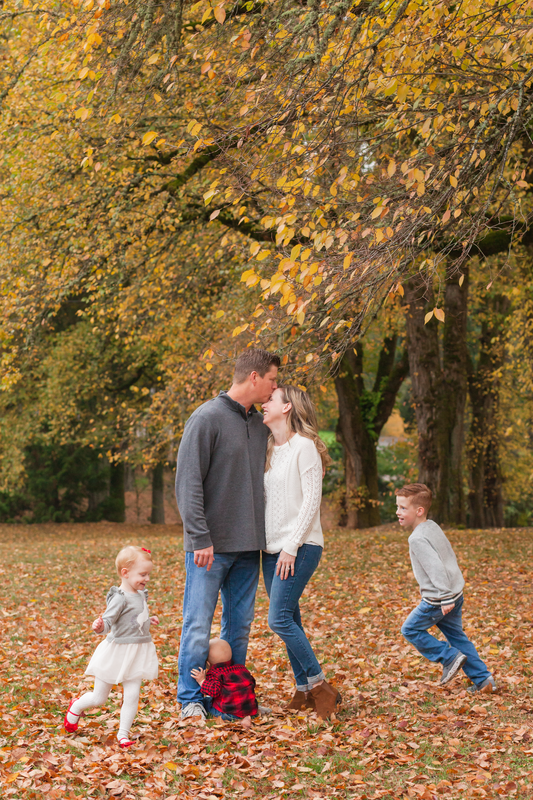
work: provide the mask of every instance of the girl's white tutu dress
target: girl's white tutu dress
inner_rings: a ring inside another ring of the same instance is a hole
[[[106,598],[107,608],[103,617],[105,638],[97,647],[84,674],[93,676],[109,684],[117,684],[130,680],[152,680],[158,677],[158,662],[156,650],[150,634],[150,617],[147,602],[147,591],[125,592],[117,587],[111,587]]]

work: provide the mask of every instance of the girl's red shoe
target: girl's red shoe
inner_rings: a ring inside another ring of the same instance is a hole
[[[121,748],[127,748],[133,745],[134,743],[135,742],[126,738],[123,738],[119,740],[119,744]]]
[[[65,716],[64,721],[64,727],[67,732],[71,733],[77,731],[78,727],[78,723],[79,722],[73,723],[69,722],[68,717],[69,712],[74,716],[78,716],[78,721],[81,715],[77,715],[73,712],[71,712],[71,708],[73,704],[78,698],[73,698],[70,702],[69,707]]]

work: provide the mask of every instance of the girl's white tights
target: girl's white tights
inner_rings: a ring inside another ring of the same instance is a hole
[[[128,738],[130,729],[138,709],[141,683],[141,678],[123,681],[123,701],[120,716],[120,725],[117,737],[119,741],[124,738]],[[94,688],[92,692],[87,692],[73,703],[67,717],[69,722],[75,724],[78,720],[80,714],[87,709],[104,705],[113,686],[95,677]]]

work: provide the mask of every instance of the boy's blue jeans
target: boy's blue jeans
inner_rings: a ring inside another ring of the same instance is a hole
[[[303,629],[299,606],[299,599],[318,565],[322,552],[322,546],[303,544],[298,550],[294,567],[294,574],[283,580],[276,574],[276,567],[279,554],[271,554],[263,552],[262,559],[263,576],[267,593],[270,599],[268,619],[269,627],[284,641],[295,678],[297,689],[301,691],[310,691],[314,685],[324,679],[324,674]]]
[[[178,663],[179,673],[177,699],[183,706],[196,702],[205,705],[205,700],[196,681],[191,675],[192,668],[204,668],[208,655],[212,621],[220,592],[223,607],[220,637],[228,642],[232,649],[232,659],[236,663],[245,665],[250,629],[254,614],[255,598],[260,568],[260,551],[217,553],[209,573],[205,567],[201,568],[194,565],[194,552],[185,553],[186,579],[183,608],[183,622]]]
[[[440,663],[445,667],[450,665],[460,653],[466,655],[467,659],[462,668],[471,681],[477,686],[481,685],[491,674],[480,657],[475,647],[463,631],[462,616],[463,596],[456,601],[454,609],[445,616],[439,607],[432,605],[423,600],[418,607],[413,610],[404,623],[401,629],[403,636],[426,658],[431,661]],[[428,629],[435,625],[443,633],[447,641],[439,640],[429,633]]]

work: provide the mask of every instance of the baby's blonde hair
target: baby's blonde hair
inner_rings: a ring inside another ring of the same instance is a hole
[[[122,569],[130,569],[139,558],[143,558],[148,561],[152,562],[151,552],[145,548],[138,546],[129,545],[121,549],[116,558],[115,564],[119,577],[122,577],[121,574]]]

